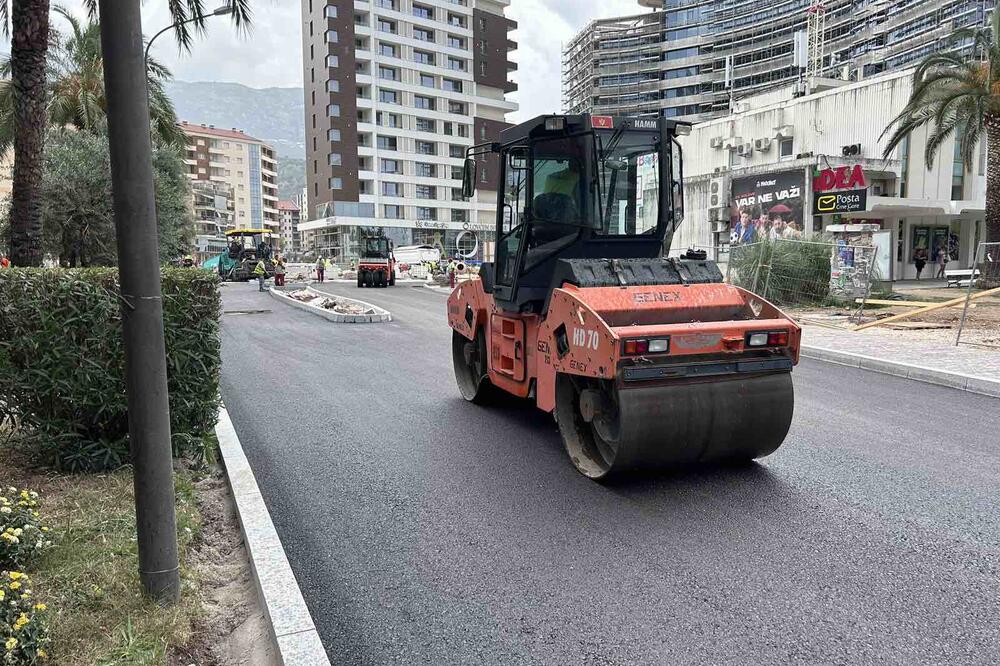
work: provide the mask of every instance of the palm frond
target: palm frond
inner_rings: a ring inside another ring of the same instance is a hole
[[[0,0],[0,31],[2,31],[3,36],[8,37],[10,36],[10,8],[8,0]]]

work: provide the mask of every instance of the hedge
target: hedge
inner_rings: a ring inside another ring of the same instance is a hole
[[[121,299],[116,269],[8,269],[0,270],[0,422],[14,423],[40,445],[48,463],[70,471],[109,469],[128,462],[128,430],[121,323]],[[173,453],[203,459],[207,453],[205,441],[217,418],[220,361],[220,297],[217,276],[207,271],[166,268],[161,272]]]

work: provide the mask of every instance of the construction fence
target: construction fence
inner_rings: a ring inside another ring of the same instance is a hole
[[[877,268],[876,245],[849,245],[843,242],[821,242],[792,239],[772,239],[730,247],[726,272],[728,282],[758,294],[779,307],[788,308],[805,308],[837,305],[854,309],[849,321],[860,322],[867,298],[871,297],[873,285],[879,284],[881,277]]]
[[[974,264],[967,275],[952,275],[961,287],[965,287],[966,293],[955,341],[955,345],[964,344],[1000,348],[1000,242],[980,242],[977,248]]]

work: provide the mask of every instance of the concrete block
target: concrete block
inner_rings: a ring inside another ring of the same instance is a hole
[[[916,380],[948,387],[965,390],[968,382],[968,376],[929,368],[917,366],[909,366],[908,378]]]
[[[967,380],[966,390],[988,396],[1000,398],[1000,381],[992,380],[980,377],[970,376]]]

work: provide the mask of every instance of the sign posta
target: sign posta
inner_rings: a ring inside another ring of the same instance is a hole
[[[820,192],[843,189],[866,188],[867,184],[861,164],[852,167],[844,166],[825,169],[813,175],[813,192]]]
[[[867,189],[856,189],[843,191],[815,193],[813,199],[813,215],[822,215],[857,212],[867,210]]]

